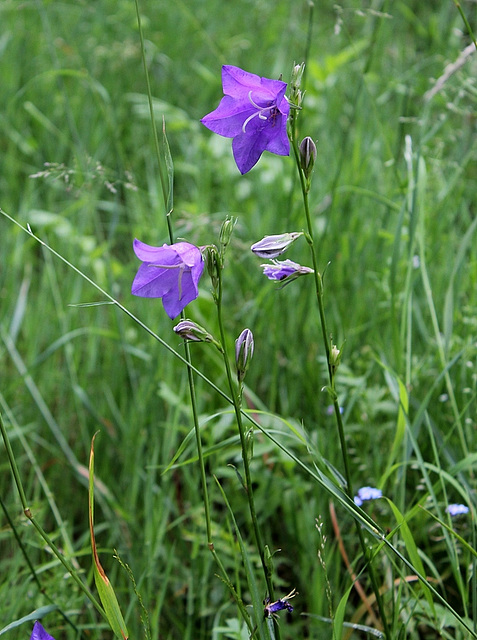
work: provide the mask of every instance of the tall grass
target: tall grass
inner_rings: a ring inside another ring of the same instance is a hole
[[[0,7],[1,106],[0,113],[0,208],[61,256],[62,260],[5,216],[0,216],[0,408],[30,511],[84,583],[94,590],[88,523],[88,454],[96,430],[96,537],[102,562],[115,589],[132,638],[145,635],[135,586],[114,554],[130,567],[148,614],[152,639],[248,638],[242,617],[209,551],[185,364],[105,296],[109,295],[182,356],[186,354],[159,302],[132,297],[129,289],[138,265],[130,246],[134,237],[155,245],[169,241],[151,126],[135,8],[133,1],[61,2],[5,0]],[[317,141],[318,152],[310,198],[318,265],[324,276],[324,302],[333,343],[345,345],[336,380],[354,487],[374,485],[386,496],[363,506],[387,539],[374,538],[365,515],[360,522],[379,578],[391,638],[467,638],[477,631],[475,484],[477,262],[475,247],[475,56],[470,56],[431,99],[425,94],[471,41],[454,2],[349,2],[316,2],[306,73],[306,97],[298,128]],[[228,350],[246,325],[254,331],[255,355],[247,376],[243,402],[256,422],[251,474],[259,526],[273,556],[275,597],[297,588],[293,615],[282,615],[278,632],[282,638],[334,637],[330,618],[343,614],[342,638],[372,637],[383,629],[353,521],[357,511],[331,480],[343,475],[341,450],[326,391],[327,364],[310,284],[305,277],[278,292],[262,275],[249,246],[265,235],[304,228],[303,208],[292,159],[265,154],[253,171],[242,178],[234,165],[229,141],[210,134],[198,121],[219,102],[221,64],[234,64],[262,76],[289,79],[293,63],[303,60],[307,47],[309,4],[292,2],[180,0],[174,3],[139,2],[157,129],[165,122],[175,172],[173,226],[175,236],[197,245],[217,243],[221,224],[228,213],[238,218],[223,273],[223,310]],[[37,617],[55,638],[110,637],[109,627],[25,517],[5,450],[1,460],[0,631],[11,624],[5,638],[26,638]],[[267,595],[241,481],[241,447],[231,406],[202,377],[195,375],[197,407],[211,506],[212,536],[218,557],[250,613],[252,574],[261,599]],[[194,367],[225,392],[227,385],[222,360],[208,345],[191,345]],[[212,293],[205,281],[187,315],[219,335]],[[470,514],[451,520],[444,509],[455,502],[471,506]],[[305,242],[294,245],[292,260],[310,263]],[[460,3],[471,27],[475,29],[475,4]],[[415,578],[425,575],[434,593]],[[351,583],[357,577],[364,596]]]

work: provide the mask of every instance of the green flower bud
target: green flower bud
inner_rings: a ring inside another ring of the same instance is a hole
[[[341,349],[338,349],[336,345],[332,345],[330,350],[329,361],[330,367],[333,375],[335,375],[341,360]]]
[[[303,95],[300,89],[302,77],[304,72],[305,62],[297,65],[296,64],[293,68],[289,85],[290,85],[290,104],[300,109],[303,98]]]
[[[219,283],[219,278],[220,270],[222,267],[222,263],[221,256],[218,249],[215,245],[208,245],[202,248],[203,256],[214,291],[216,291]]]
[[[220,231],[219,238],[219,242],[222,248],[223,253],[230,242],[232,236],[233,230],[237,221],[237,218],[228,216],[227,217],[222,224]]]

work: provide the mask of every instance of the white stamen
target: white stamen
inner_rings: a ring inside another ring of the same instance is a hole
[[[264,115],[264,111],[269,111],[276,107],[275,103],[273,103],[269,106],[265,107],[259,106],[261,105],[256,104],[252,97],[252,91],[249,91],[248,97],[250,102],[258,111],[254,113],[247,118],[243,124],[242,129],[243,133],[245,133],[246,126],[254,117],[258,116],[262,120],[268,120],[267,116]]]

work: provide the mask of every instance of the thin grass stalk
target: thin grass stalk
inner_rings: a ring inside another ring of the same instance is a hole
[[[102,607],[80,578],[77,571],[68,561],[59,550],[51,539],[34,517],[29,506],[19,472],[15,457],[6,429],[3,418],[2,412],[0,412],[0,430],[5,446],[10,467],[12,471],[24,513],[41,537],[89,600],[106,621],[107,617]]]

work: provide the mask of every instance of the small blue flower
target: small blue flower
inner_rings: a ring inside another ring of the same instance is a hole
[[[354,498],[354,501],[357,506],[362,506],[364,501],[373,500],[377,499],[382,497],[382,490],[372,487],[366,486],[359,489],[357,494]]]
[[[447,508],[446,507],[446,512],[452,517],[454,517],[460,515],[466,514],[469,512],[469,508],[465,505],[461,504],[449,504]]]
[[[30,640],[56,640],[49,634],[48,634],[39,621],[36,621],[34,625]]]

